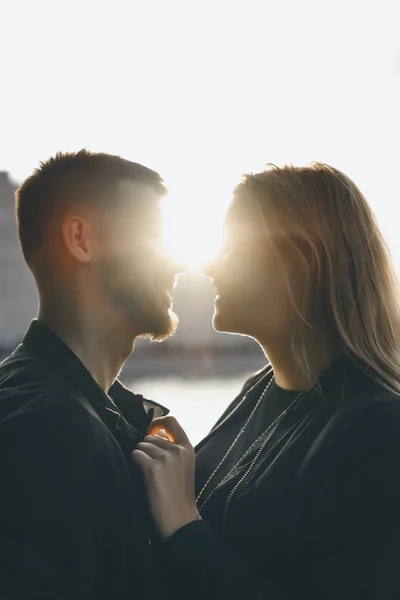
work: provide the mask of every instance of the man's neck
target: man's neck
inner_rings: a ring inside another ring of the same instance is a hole
[[[108,392],[118,375],[126,360],[133,351],[134,341],[134,335],[127,336],[126,328],[120,323],[116,323],[111,319],[97,318],[97,315],[69,312],[57,309],[56,313],[48,308],[41,307],[39,312],[38,319],[46,324],[74,353],[84,365],[101,388]]]

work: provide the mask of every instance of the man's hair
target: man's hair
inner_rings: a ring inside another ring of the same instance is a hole
[[[41,246],[46,238],[46,231],[55,218],[62,215],[67,209],[77,205],[100,206],[118,209],[118,184],[123,179],[150,186],[162,197],[166,192],[162,179],[158,173],[142,165],[124,159],[120,157],[103,153],[94,153],[82,148],[79,152],[58,153],[40,165],[22,184],[16,192],[15,198],[18,233],[24,258],[29,266],[36,252]]]

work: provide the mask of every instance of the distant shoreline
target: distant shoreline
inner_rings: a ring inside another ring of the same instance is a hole
[[[195,351],[164,353],[158,352],[152,353],[138,349],[127,361],[120,374],[120,379],[125,382],[134,380],[176,377],[188,380],[202,378],[230,378],[236,376],[246,376],[259,369],[266,364],[266,359],[261,352],[247,352]],[[4,360],[11,352],[7,353],[0,353],[0,363]]]
[[[207,354],[196,356],[191,355],[173,356],[134,356],[127,362],[122,371],[120,377],[122,381],[154,378],[177,377],[184,379],[213,378],[230,378],[236,376],[246,376],[266,365],[266,359],[261,352],[247,354],[228,352],[230,353]]]

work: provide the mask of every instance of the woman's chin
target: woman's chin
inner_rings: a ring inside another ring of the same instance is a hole
[[[221,333],[228,333],[232,334],[250,336],[254,336],[250,331],[249,324],[249,320],[235,310],[236,307],[222,306],[222,303],[218,303],[214,308],[214,313],[212,323],[214,330]]]
[[[243,333],[240,325],[243,319],[243,315],[240,310],[238,312],[236,304],[227,301],[227,297],[222,297],[218,295],[214,302],[214,313],[212,323],[214,329],[218,332],[224,333],[239,334]]]
[[[225,311],[215,308],[215,310],[212,321],[213,327],[217,332],[235,333],[235,329],[233,321]]]

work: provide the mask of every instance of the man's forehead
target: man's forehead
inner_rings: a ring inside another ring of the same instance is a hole
[[[143,225],[146,221],[149,225],[160,223],[162,219],[162,209],[161,205],[162,197],[151,185],[141,182],[136,182],[124,179],[118,182],[118,196],[120,201],[121,213],[128,221],[131,217],[135,221],[140,221]]]
[[[162,197],[154,188],[154,187],[145,182],[136,182],[125,178],[118,180],[117,187],[119,197],[129,203],[142,202],[154,205],[161,202]]]

